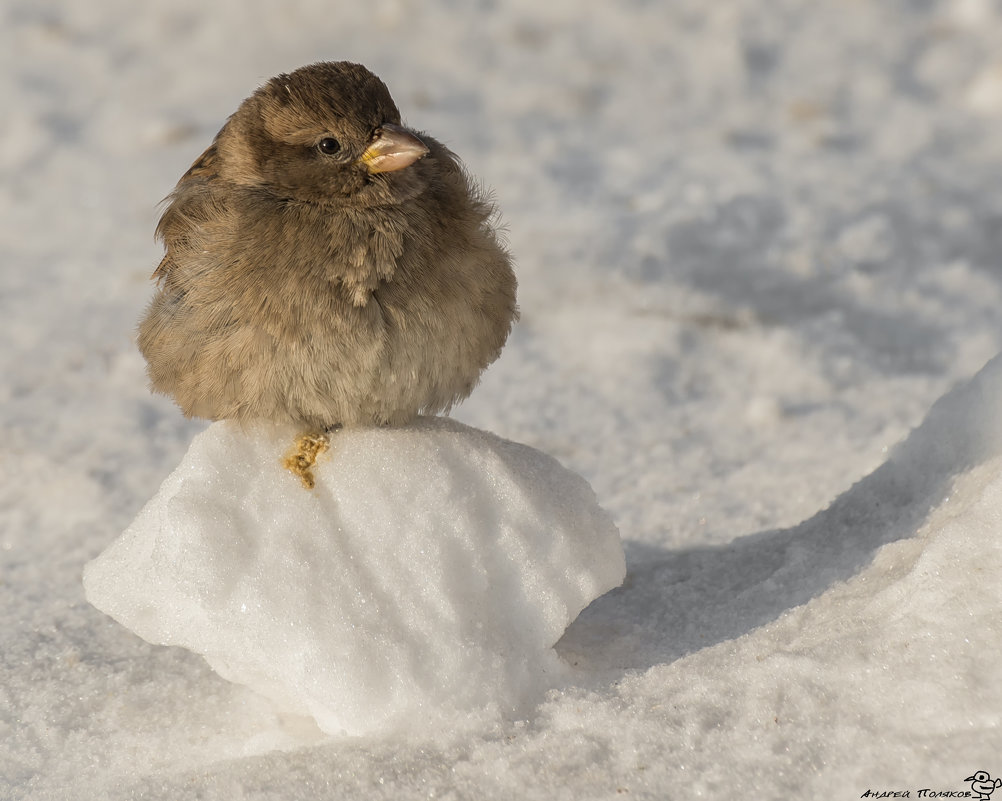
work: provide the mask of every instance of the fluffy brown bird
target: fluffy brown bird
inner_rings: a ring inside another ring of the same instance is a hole
[[[138,330],[153,389],[172,396],[186,415],[212,419],[260,419],[294,423],[315,434],[344,425],[403,424],[421,413],[439,413],[470,394],[484,368],[497,358],[517,315],[514,278],[509,255],[498,240],[492,204],[466,174],[457,157],[435,139],[402,127],[399,113],[384,83],[360,64],[318,63],[275,77],[246,99],[175,187],[157,229],[167,253],[154,274],[159,288]]]

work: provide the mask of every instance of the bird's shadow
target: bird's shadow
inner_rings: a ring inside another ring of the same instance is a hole
[[[822,594],[834,584],[851,579],[871,562],[877,550],[887,543],[915,536],[930,512],[948,498],[956,476],[1002,452],[997,400],[1002,394],[1002,357],[997,357],[975,379],[946,395],[882,466],[838,497],[829,507],[795,527],[752,534],[720,546],[671,550],[635,541],[626,541],[628,573],[623,585],[593,602],[574,622],[557,645],[557,651],[571,664],[601,680],[676,660],[688,654],[747,633]]]

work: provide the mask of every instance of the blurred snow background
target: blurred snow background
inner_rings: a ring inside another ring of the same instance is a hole
[[[968,380],[1002,348],[1002,8],[992,0],[751,0],[607,3],[372,0],[368,3],[163,2],[6,0],[0,14],[0,562],[0,798],[220,799],[367,798],[859,797],[865,789],[956,788],[978,768],[1002,774],[997,488],[997,380],[983,381],[957,399],[890,464],[887,457],[945,391]],[[582,669],[582,682],[556,692],[524,722],[413,737],[312,741],[250,692],[225,683],[192,653],[147,645],[84,602],[80,570],[124,529],[204,427],[148,393],[132,328],[151,292],[156,206],[244,96],[273,74],[319,59],[361,60],[387,82],[407,122],[446,141],[497,194],[518,263],[523,322],[458,419],[547,452],[587,478],[627,540],[627,584],[584,612],[560,650]]]

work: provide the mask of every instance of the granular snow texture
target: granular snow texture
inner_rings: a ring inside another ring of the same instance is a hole
[[[604,3],[373,0],[369,3],[8,0],[0,8],[0,588],[0,799],[377,799],[858,798],[867,792],[967,792],[976,770],[1002,776],[1002,620],[999,615],[998,363],[971,380],[1002,348],[1002,10],[995,0],[744,0]],[[332,738],[219,675],[189,650],[147,644],[85,602],[82,568],[120,536],[206,425],[185,420],[168,400],[150,395],[132,337],[162,251],[151,238],[161,200],[243,98],[270,76],[324,58],[359,60],[387,82],[406,122],[445,141],[495,193],[517,261],[521,318],[502,356],[454,418],[550,455],[587,480],[623,535],[628,572],[624,583],[583,611],[555,648],[575,674],[517,720],[478,719],[415,733]]]
[[[314,469],[316,486],[309,490],[282,464],[297,432],[288,426],[214,424],[196,438],[184,459],[126,532],[84,571],[87,600],[150,642],[183,646],[203,655],[219,674],[272,698],[283,713],[311,717],[329,734],[359,734],[450,726],[449,716],[499,713],[512,719],[529,713],[546,689],[573,679],[551,648],[586,604],[622,582],[626,570],[618,533],[585,481],[543,454],[445,419],[424,418],[403,429],[348,429],[334,434]]]

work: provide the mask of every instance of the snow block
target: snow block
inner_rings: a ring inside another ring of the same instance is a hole
[[[325,732],[355,734],[422,726],[436,713],[496,707],[501,714],[519,714],[562,678],[565,667],[551,647],[590,601],[623,582],[625,563],[618,532],[585,480],[543,453],[443,418],[422,418],[407,427],[338,431],[314,468],[316,486],[309,490],[281,464],[297,433],[293,428],[217,422],[195,438],[181,463],[131,525],[107,550],[85,567],[85,593],[92,604],[151,643],[182,646],[201,654],[221,676],[265,694],[290,713],[311,715]]]

